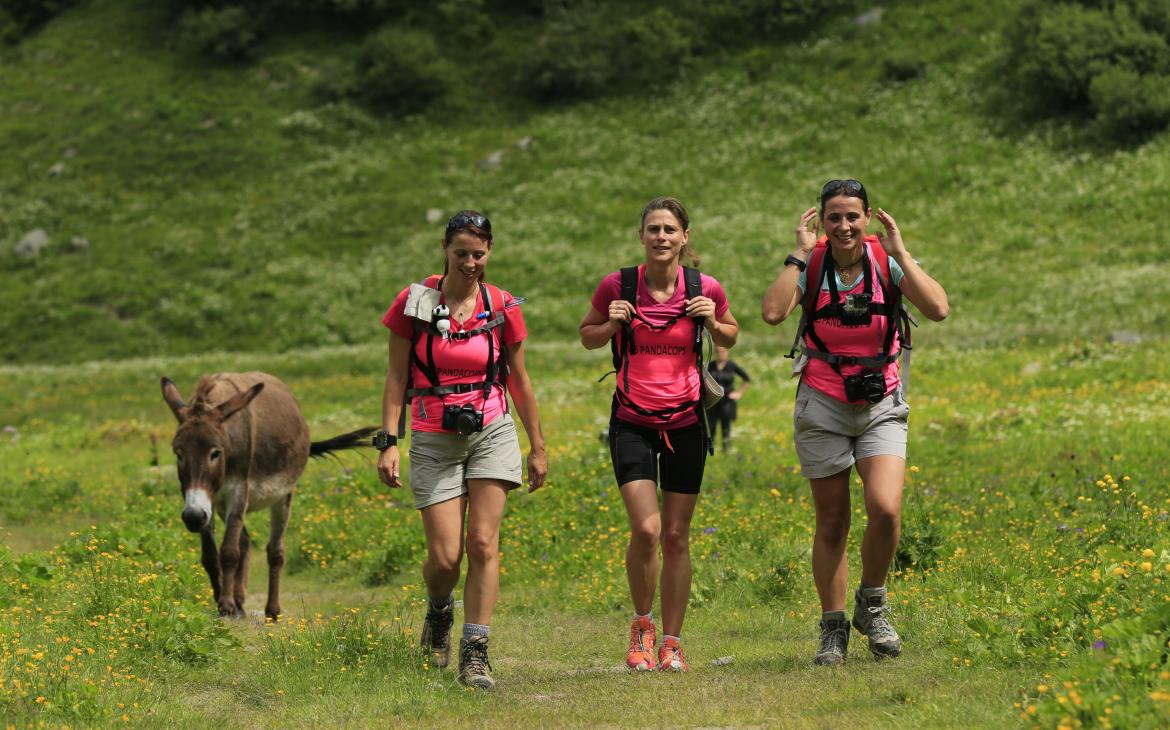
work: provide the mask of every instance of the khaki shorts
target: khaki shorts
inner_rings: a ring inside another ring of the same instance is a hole
[[[846,404],[806,385],[802,381],[798,388],[794,412],[794,440],[803,476],[810,479],[827,477],[849,468],[858,460],[878,455],[893,455],[905,459],[907,440],[909,407],[902,396],[900,387],[876,404]]]
[[[413,432],[411,436],[410,455],[410,483],[416,508],[420,509],[467,494],[467,479],[491,479],[510,483],[509,490],[521,485],[522,477],[522,461],[515,423],[509,413],[504,413],[486,426],[483,431],[464,436],[454,433]]]

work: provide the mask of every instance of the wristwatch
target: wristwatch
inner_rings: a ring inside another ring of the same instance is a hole
[[[396,435],[392,435],[383,429],[375,433],[372,440],[372,446],[380,451],[385,451],[391,446],[397,445],[398,439]]]
[[[805,271],[807,267],[807,262],[801,260],[793,255],[789,254],[784,262],[784,266],[795,265],[801,271]]]

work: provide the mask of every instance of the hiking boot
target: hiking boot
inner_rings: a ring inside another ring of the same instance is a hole
[[[634,618],[630,631],[630,642],[627,657],[628,668],[635,671],[653,670],[657,664],[654,655],[654,648],[656,641],[656,627],[649,617],[638,616]]]
[[[453,621],[453,602],[449,602],[445,608],[439,609],[429,606],[424,622],[421,634],[421,646],[429,655],[432,666],[439,668],[445,668],[449,662],[450,645],[449,636]]]
[[[678,639],[672,637],[664,640],[664,641],[658,652],[658,670],[665,671],[685,672],[689,671],[689,666],[684,659]]]
[[[495,689],[495,682],[488,672],[492,669],[488,657],[488,638],[482,636],[460,640],[458,681],[462,684],[482,690],[489,691]]]
[[[849,635],[849,622],[844,618],[839,619],[823,619],[819,622],[820,630],[820,644],[813,661],[817,665],[839,665],[844,663],[846,658]]]
[[[889,622],[888,617],[890,610],[886,602],[886,589],[882,587],[859,589],[855,595],[855,611],[852,618],[852,623],[859,633],[867,636],[870,650],[876,659],[892,658],[898,656],[902,650],[900,638]]]

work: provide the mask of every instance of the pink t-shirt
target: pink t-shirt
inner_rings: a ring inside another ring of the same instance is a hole
[[[462,340],[434,338],[432,345],[434,364],[442,385],[484,382],[488,358],[488,337],[483,334]],[[423,432],[444,432],[441,425],[443,405],[461,405],[468,403],[484,413],[484,426],[507,411],[505,388],[498,385],[492,388],[485,403],[482,389],[440,397],[431,395],[413,398],[411,409],[411,430]],[[382,319],[382,324],[396,334],[408,340],[415,338],[415,319],[404,314],[405,304],[409,291],[409,286],[399,293]],[[504,309],[503,340],[511,347],[528,337],[519,305]],[[473,330],[483,322],[475,316],[486,310],[480,292],[472,315],[462,323],[451,320],[451,332]],[[419,388],[434,386],[411,358],[411,386]],[[416,356],[423,362],[427,362],[427,336],[423,331],[413,345]],[[497,328],[489,333],[493,340],[493,357],[499,357]],[[513,300],[512,294],[501,290],[505,305]]]
[[[874,313],[868,326],[843,326],[835,318],[817,319],[815,329],[816,334],[832,354],[841,355],[871,357],[880,355],[886,334],[887,317]],[[810,357],[802,373],[803,380],[811,387],[839,401],[850,403],[845,395],[843,378],[866,370],[862,365],[842,364],[840,376],[826,361]],[[892,362],[883,367],[887,395],[897,387],[899,382],[898,362]],[[837,280],[839,301],[843,301],[846,294],[864,292],[864,276],[859,276],[856,284],[847,289],[842,288]],[[829,304],[832,294],[821,286],[818,293],[816,308],[821,309]],[[885,303],[880,282],[875,278],[872,285],[872,302]],[[867,248],[872,276],[881,277],[880,271],[871,250]],[[901,345],[896,331],[890,352],[897,352]],[[807,346],[818,349],[805,332],[804,340]],[[832,267],[831,261],[826,258],[824,263]],[[830,271],[830,275],[836,276],[836,271]]]
[[[624,390],[625,379],[619,372],[617,386],[638,406],[651,411],[675,407],[698,399],[700,383],[695,363],[694,343],[696,322],[683,315],[673,326],[657,332],[635,317],[632,324],[635,351],[627,354],[629,391]],[[650,296],[644,280],[644,266],[639,266],[636,310],[653,324],[662,324],[685,311],[686,290],[681,265],[674,293],[668,301],[660,304]],[[642,416],[620,404],[616,414],[621,421],[654,428],[671,429],[690,425],[698,421],[694,409],[687,409],[664,419]],[[605,316],[612,301],[621,298],[621,283],[620,270],[603,277],[593,296],[592,307]],[[717,318],[729,310],[726,294],[717,280],[705,274],[700,274],[702,295],[714,300]]]

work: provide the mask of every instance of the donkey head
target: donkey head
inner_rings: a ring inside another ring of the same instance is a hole
[[[229,449],[229,434],[223,423],[251,402],[262,391],[263,383],[259,383],[215,406],[208,404],[197,397],[191,405],[184,404],[176,385],[164,376],[161,381],[163,397],[180,424],[172,441],[172,447],[177,459],[177,467],[181,491],[185,502],[181,517],[189,532],[199,532],[209,527],[212,517],[212,501],[223,483]]]

